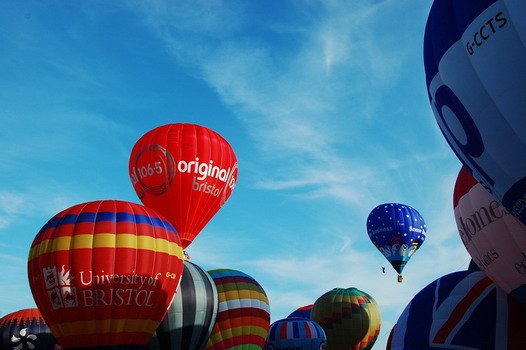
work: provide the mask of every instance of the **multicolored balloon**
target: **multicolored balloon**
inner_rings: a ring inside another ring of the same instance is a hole
[[[265,345],[262,349],[267,350],[296,349],[306,350],[324,350],[326,346],[326,336],[324,330],[316,322],[304,318],[294,317],[276,321],[271,325]]]
[[[299,317],[309,319],[311,319],[311,311],[314,304],[311,304],[304,306],[297,309],[290,314],[289,314],[287,318],[295,317]]]
[[[183,267],[181,243],[175,229],[162,217],[153,210],[134,203],[112,200],[105,200],[79,204],[62,211],[47,222],[34,239],[30,251],[28,265],[29,283],[36,303],[53,334],[65,349],[100,347],[107,349],[132,349],[146,345],[166,313],[181,278]]]
[[[510,294],[526,308],[526,226],[502,207],[498,201],[471,175],[466,167],[461,168],[456,181],[453,197],[453,204],[456,222],[462,242],[475,263],[492,281],[506,292]]]
[[[489,189],[507,210],[526,224],[526,124],[523,119],[526,112],[526,65],[526,18],[526,2],[522,0],[435,0],[431,8],[425,29],[424,44],[424,61],[428,93],[432,109],[442,133],[461,162],[470,169],[476,179]]]
[[[149,349],[154,350],[200,350],[204,349],[215,323],[218,310],[218,294],[214,282],[208,273],[192,262],[186,260],[184,263],[184,270],[179,287],[166,315],[149,343]]]
[[[170,221],[179,234],[184,249],[188,246],[229,198],[236,184],[238,173],[238,165],[236,156],[230,144],[219,134],[205,127],[199,125],[178,123],[161,126],[148,132],[140,138],[134,146],[129,161],[129,174],[135,190],[143,204],[156,210]]]
[[[234,349],[259,349],[264,346],[270,325],[270,311],[269,302],[264,290],[258,282],[248,275],[240,271],[228,269],[215,269],[208,272],[213,279],[218,291],[219,301],[219,310],[214,328],[205,349],[217,350]]]
[[[43,318],[39,310],[35,308],[30,308],[17,311],[4,316],[0,320],[0,335],[1,333],[0,349],[11,350],[36,349],[37,350],[58,350],[60,348]]]
[[[381,321],[380,311],[376,302],[370,295],[356,288],[336,288],[319,297],[314,304],[311,314],[311,318],[323,328],[327,337],[327,348],[333,350],[356,350],[371,349],[376,341],[380,331]]]
[[[367,219],[367,229],[370,240],[389,262],[398,273],[399,277],[398,281],[401,282],[401,274],[405,266],[416,251],[421,247],[425,240],[426,236],[426,225],[424,219],[417,210],[407,205],[396,203],[385,203],[378,206],[372,210]]]
[[[391,345],[387,350],[440,349],[517,350],[526,349],[526,311],[501,289],[499,288],[481,271],[460,271],[443,276],[431,283],[419,292],[406,307],[397,321],[392,336]]]

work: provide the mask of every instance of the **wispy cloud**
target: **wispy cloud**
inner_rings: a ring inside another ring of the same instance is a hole
[[[389,11],[402,11],[397,2],[385,1],[371,5],[366,1],[350,2],[343,1],[313,2],[300,7],[293,21],[276,23],[264,29],[293,45],[277,45],[258,36],[250,36],[251,9],[225,4],[218,8],[216,2],[203,2],[196,8],[187,8],[185,2],[176,5],[158,0],[155,6],[141,7],[141,16],[153,31],[165,41],[168,49],[180,63],[191,68],[195,75],[206,81],[235,112],[253,137],[264,159],[279,166],[273,174],[261,174],[261,179],[254,182],[257,187],[272,190],[283,190],[301,188],[309,190],[311,198],[329,197],[355,204],[369,194],[364,182],[376,176],[382,180],[377,183],[378,191],[383,191],[392,184],[384,182],[376,166],[380,163],[369,164],[369,159],[382,158],[384,150],[364,145],[350,154],[341,148],[343,139],[349,139],[350,146],[364,141],[361,135],[353,134],[354,126],[370,124],[372,106],[381,105],[382,90],[391,86],[402,77],[401,66],[411,61],[407,55],[408,48],[392,34],[384,32],[391,26],[380,22],[380,18],[388,18]],[[424,162],[430,158],[422,156],[420,160]],[[196,13],[206,13],[201,19]]]

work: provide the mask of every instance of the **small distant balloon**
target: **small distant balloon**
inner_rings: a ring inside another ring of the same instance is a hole
[[[399,282],[401,282],[401,275],[404,268],[416,251],[421,247],[425,240],[427,228],[424,219],[417,210],[408,205],[397,203],[386,203],[376,206],[370,213],[367,219],[367,230],[370,239],[375,246],[384,256],[396,271],[399,275]]]

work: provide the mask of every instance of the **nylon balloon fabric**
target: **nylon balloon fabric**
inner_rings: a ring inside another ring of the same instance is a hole
[[[184,249],[189,245],[225,203],[235,188],[238,172],[237,158],[230,144],[218,133],[205,127],[193,124],[178,123],[160,126],[148,132],[139,139],[134,146],[129,159],[129,175],[135,190],[143,204],[156,210],[169,220],[178,232]]]
[[[249,350],[260,349],[264,346],[270,325],[270,312],[269,301],[263,288],[254,278],[240,271],[229,269],[217,269],[208,271],[213,279],[217,289],[219,298],[219,310],[215,325],[206,347],[211,350],[224,350],[228,349]]]
[[[276,321],[271,325],[264,348],[262,349],[267,350],[294,349],[309,350],[324,350],[326,346],[326,336],[322,327],[312,320],[299,317],[293,317]]]
[[[521,350],[526,349],[526,311],[501,289],[499,288],[481,271],[458,271],[444,276],[434,281],[417,293],[406,307],[397,321],[392,334],[390,346],[386,350],[428,350],[451,349],[502,350]]]
[[[30,287],[36,303],[52,332],[65,349],[142,349],[148,342],[166,313],[181,278],[183,267],[181,243],[175,229],[161,216],[153,210],[135,203],[112,200],[106,200],[78,204],[58,213],[44,225],[33,241],[28,258],[28,275]]]
[[[0,343],[0,349],[11,350],[36,349],[37,350],[56,350],[61,349],[44,320],[39,310],[35,308],[29,309],[23,309],[3,316],[0,320],[0,332],[1,336]]]
[[[526,2],[522,0],[435,0],[430,10],[425,29],[423,54],[428,94],[431,107],[438,125],[450,147],[459,159],[508,211],[526,224],[526,124],[523,119],[526,112],[526,64],[526,17]]]
[[[320,296],[315,302],[311,312],[311,319],[317,323],[324,329],[327,339],[327,348],[331,350],[358,350],[371,349],[376,341],[381,327],[381,317],[379,308],[375,300],[368,294],[356,288],[336,288]]]
[[[203,350],[212,331],[217,316],[218,308],[218,295],[216,287],[210,275],[196,264],[186,260],[184,263],[184,272],[179,286],[167,313],[149,344],[149,350]]]

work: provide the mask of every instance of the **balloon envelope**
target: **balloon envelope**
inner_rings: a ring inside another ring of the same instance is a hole
[[[188,246],[222,206],[230,196],[236,184],[238,172],[237,159],[231,146],[220,134],[200,125],[178,123],[161,126],[149,131],[136,142],[130,155],[129,166],[130,177],[136,192],[143,204],[156,210],[170,221],[179,234],[184,249]]]
[[[371,349],[376,341],[380,330],[381,322],[380,312],[376,301],[368,294],[355,288],[336,288],[319,297],[314,304],[311,314],[311,318],[323,328],[326,334],[327,340],[327,348],[333,350],[356,350]]]
[[[35,308],[30,308],[17,311],[4,316],[0,320],[0,335],[1,333],[0,349],[19,350],[25,349],[48,350],[52,350],[59,349],[57,342],[43,318],[39,310]]]
[[[128,202],[107,200],[78,204],[59,213],[45,224],[35,238],[30,250],[28,265],[29,283],[36,303],[53,334],[64,348],[86,348],[104,346],[108,349],[134,349],[146,345],[167,311],[180,280],[183,268],[182,251],[177,233],[167,221],[152,210],[137,204]]]
[[[310,304],[305,306],[304,306],[297,309],[290,314],[289,313],[288,318],[295,317],[299,317],[309,319],[311,318],[311,312],[313,305],[314,304]]]
[[[397,272],[400,274],[411,257],[421,246],[424,242],[426,237],[426,225],[424,219],[417,210],[407,205],[396,203],[386,203],[378,206],[372,210],[367,219],[367,229],[370,239],[377,248],[385,257]]]
[[[268,299],[261,285],[250,276],[240,271],[228,269],[216,269],[208,271],[215,283],[218,291],[219,301],[219,310],[214,328],[205,349],[219,350],[230,349],[259,349],[264,346],[270,325],[270,311]]]
[[[461,271],[446,275],[429,284],[416,295],[402,313],[396,323],[391,340],[391,350],[464,349],[493,350],[513,350],[526,349],[526,311],[480,271]]]
[[[478,180],[515,216],[526,224],[526,124],[523,119],[526,112],[526,64],[526,46],[526,2],[522,0],[476,0],[468,1],[446,0],[435,0],[428,17],[424,39],[424,60],[427,87],[431,106],[438,124],[447,141],[457,156],[471,171]]]
[[[174,298],[167,313],[149,344],[149,349],[154,350],[200,350],[204,348],[212,331],[216,318],[218,310],[218,295],[216,287],[212,279],[208,273],[192,262],[186,260],[184,263],[184,270],[181,281]]]
[[[264,348],[262,349],[267,350],[294,349],[309,350],[324,350],[326,343],[326,336],[324,330],[314,321],[308,319],[297,317],[292,318],[288,318],[276,321],[271,325]]]
[[[475,264],[502,289],[513,296],[516,300],[526,307],[526,226],[502,207],[490,193],[471,175],[466,167],[462,167],[456,181],[453,197],[453,205],[457,227],[462,241]]]

